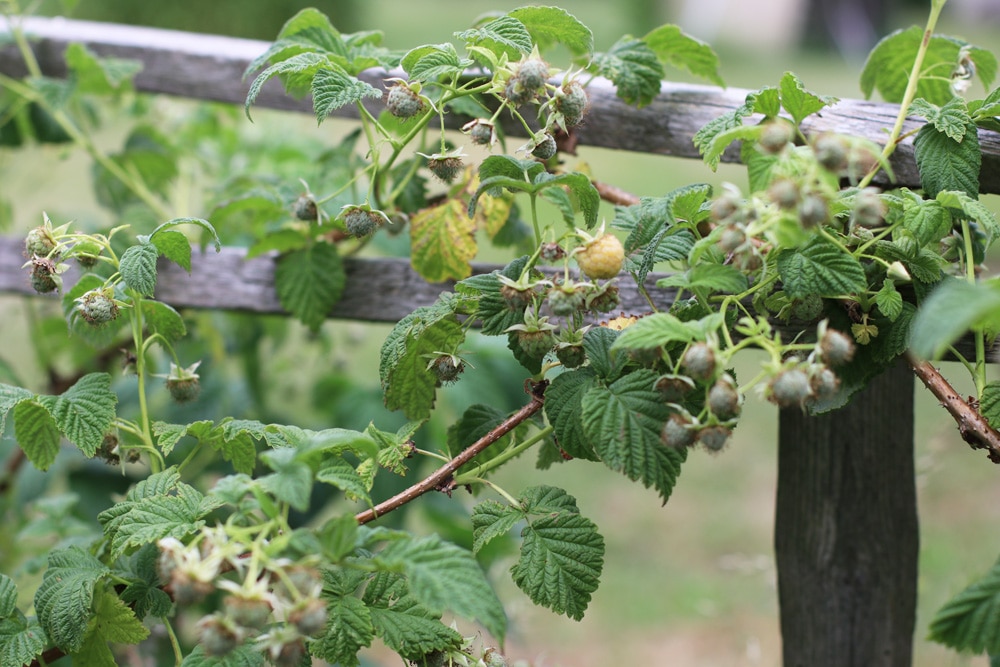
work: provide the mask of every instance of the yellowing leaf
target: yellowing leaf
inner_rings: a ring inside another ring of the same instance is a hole
[[[464,203],[457,199],[451,199],[440,205],[420,211],[411,218],[411,262],[415,270],[429,282],[442,282],[450,279],[459,280],[471,275],[470,261],[476,255],[477,247],[474,237],[475,223],[468,215]]]
[[[494,197],[484,194],[479,200],[475,215],[476,226],[483,229],[491,239],[503,228],[509,218],[513,203],[511,196]]]

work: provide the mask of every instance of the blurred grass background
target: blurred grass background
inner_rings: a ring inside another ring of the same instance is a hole
[[[612,663],[717,667],[781,665],[772,544],[776,458],[776,409],[752,397],[728,450],[716,457],[693,451],[670,502],[661,508],[655,494],[601,467],[579,461],[542,473],[534,470],[529,456],[502,472],[497,481],[514,492],[537,482],[562,486],[578,498],[582,512],[596,521],[606,538],[608,551],[603,581],[586,618],[578,624],[533,607],[509,582],[501,583],[513,619],[509,655],[535,661],[534,665],[596,667]],[[963,443],[945,412],[918,387],[916,455],[921,523],[920,609],[915,640],[915,666],[986,665],[986,659],[960,656],[923,640],[933,610],[992,564],[1000,550],[1000,489],[995,468]],[[307,5],[321,8],[341,30],[384,29],[388,47],[401,48],[447,40],[485,11],[510,9],[525,3],[496,0],[389,0],[313,2],[306,0],[217,0],[205,2],[140,3],[133,0],[83,0],[75,17],[271,39],[290,14]],[[711,41],[721,55],[723,76],[732,87],[751,88],[775,84],[786,69],[794,70],[813,91],[845,97],[860,97],[857,80],[864,54],[803,48],[795,35],[755,42],[721,27]],[[16,227],[35,225],[41,210],[65,209],[79,216],[99,216],[86,179],[87,159],[49,147],[22,163],[0,157],[7,193],[14,193]],[[615,183],[639,195],[659,195],[694,181],[746,183],[739,167],[724,167],[716,174],[694,161],[583,148],[579,157],[599,180]],[[672,2],[573,0],[558,3],[594,29],[598,49],[606,48],[623,33],[643,34],[662,22],[697,16],[697,11]],[[291,368],[304,355],[315,368],[328,364],[341,368],[377,349],[387,328],[333,322],[327,326],[338,343],[330,349],[276,352],[274,364]],[[967,23],[956,13],[947,15],[939,31],[958,35],[987,48],[995,45],[996,25]],[[317,131],[313,120],[263,113],[255,117],[259,132],[287,132],[290,126],[308,136],[329,137],[327,124]],[[752,4],[763,26],[742,26],[744,32],[765,31],[790,5],[786,1],[760,0]],[[923,21],[924,3],[897,3],[889,17],[890,30]],[[23,334],[16,324],[23,303],[5,298],[0,334],[6,344]],[[461,383],[444,397],[449,405],[460,406],[469,392]],[[758,360],[750,353],[737,371],[750,374]],[[286,401],[294,404],[300,390],[288,379]],[[21,359],[24,374],[31,373],[31,359]],[[354,372],[370,378],[371,368],[354,368]],[[986,202],[998,211],[996,196]]]

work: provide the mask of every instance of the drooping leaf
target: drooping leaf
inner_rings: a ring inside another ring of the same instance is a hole
[[[343,262],[335,246],[329,243],[316,243],[310,246],[284,254],[278,259],[275,274],[275,287],[282,306],[313,331],[318,330],[342,295],[346,280]]]
[[[322,68],[329,66],[330,61],[322,55],[312,52],[302,52],[279,61],[267,68],[256,77],[249,88],[244,106],[246,117],[251,120],[250,110],[265,83],[276,75],[281,77],[287,91],[291,94],[300,96],[310,89],[315,74]],[[252,62],[248,71],[256,68]]]
[[[832,297],[857,293],[866,289],[867,283],[864,271],[858,260],[821,236],[817,236],[799,248],[782,251],[777,258],[777,266],[786,293],[792,298],[799,298],[813,295]]]
[[[448,199],[443,204],[425,209],[412,216],[410,223],[411,249],[411,265],[427,282],[442,282],[450,279],[461,280],[472,274],[470,261],[476,256],[477,246],[474,236],[476,223],[469,217],[466,207],[460,199]]]
[[[173,231],[164,231],[151,237],[151,242],[156,248],[159,254],[176,263],[188,272],[191,272],[191,247],[190,243],[185,235],[179,232]]]
[[[965,217],[977,223],[986,236],[986,246],[991,245],[993,241],[1000,237],[1000,224],[993,212],[977,199],[977,195],[970,195],[965,192],[944,190],[937,194],[936,200],[946,207],[963,213],[957,217]]]
[[[366,588],[363,601],[367,604],[375,632],[387,645],[404,659],[417,662],[431,652],[458,648],[462,643],[462,635],[440,621],[440,614],[421,605],[409,591],[405,577],[393,573],[379,572]]]
[[[603,567],[604,541],[593,522],[579,514],[575,507],[575,500],[564,491],[550,487],[533,487],[522,494],[522,504],[528,508],[526,515],[527,525],[522,531],[521,557],[511,570],[514,581],[535,603],[577,620],[582,618],[593,592],[597,589]],[[572,510],[558,504],[559,509],[548,507],[542,511],[532,508],[532,497],[539,495],[554,496],[565,495],[572,504]]]
[[[883,283],[882,287],[876,294],[876,303],[880,311],[890,320],[894,320],[901,314],[903,307],[903,301],[902,296],[896,289],[892,280],[887,278]]]
[[[106,373],[91,373],[84,376],[60,396],[38,396],[36,401],[47,410],[54,420],[60,431],[88,457],[93,457],[103,441],[104,437],[116,415],[117,396],[111,389],[111,377]]]
[[[644,36],[643,41],[655,54],[662,63],[687,71],[694,75],[707,80],[721,87],[726,86],[719,73],[719,58],[711,46],[683,32],[679,26],[667,24],[659,27]]]
[[[986,281],[973,285],[959,279],[946,279],[939,284],[921,306],[913,324],[911,343],[914,353],[922,358],[933,359],[939,358],[952,344],[973,327],[985,327],[994,330],[1000,327],[1000,288],[995,281]]]
[[[660,437],[663,426],[670,415],[670,410],[653,388],[656,377],[654,372],[644,369],[626,375],[607,386],[595,385],[582,398],[582,425],[587,439],[595,448],[602,461],[612,469],[622,472],[631,479],[640,481],[646,486],[656,488],[664,502],[668,499],[679,474],[681,464],[686,456],[686,451],[663,447]]]
[[[1000,562],[985,575],[947,602],[936,614],[930,625],[930,639],[960,651],[979,653],[1000,654]]]
[[[47,470],[54,462],[59,450],[60,434],[58,426],[46,408],[33,400],[25,400],[16,405],[13,412],[14,422],[14,435],[21,450],[36,469],[43,471]]]
[[[649,103],[659,94],[664,71],[656,52],[642,40],[626,36],[617,41],[607,52],[596,53],[590,67],[591,71],[610,80],[616,85],[616,95],[627,103],[641,107]]]
[[[556,44],[563,44],[574,57],[589,56],[594,48],[592,31],[574,16],[559,7],[541,6],[524,6],[513,10],[507,15],[521,21],[535,43],[543,52]]]
[[[169,343],[173,343],[183,338],[187,333],[186,326],[182,317],[176,310],[167,304],[159,301],[144,299],[140,303],[144,320],[151,333],[160,335]]]
[[[959,143],[929,124],[922,127],[914,140],[915,157],[920,174],[922,187],[927,197],[936,197],[940,192],[950,190],[961,191],[974,198],[978,196],[979,188],[979,175],[982,157],[976,126],[971,121],[966,124],[964,137]]]
[[[213,225],[205,219],[192,217],[180,217],[169,220],[158,225],[149,236],[149,240],[160,247],[158,241],[159,237],[175,227],[183,225],[193,225],[199,227],[208,233],[217,253],[221,250],[221,241]],[[186,265],[165,250],[161,249],[160,252],[169,259],[178,263],[186,270],[190,271],[189,261]],[[177,254],[181,254],[184,252],[178,249]],[[188,251],[188,257],[191,255]]]
[[[310,467],[298,458],[296,450],[289,448],[280,448],[262,452],[260,459],[275,472],[258,478],[264,490],[271,494],[278,501],[287,503],[300,512],[305,512],[309,506],[309,499],[313,484],[313,475]]]
[[[501,605],[472,554],[455,545],[442,541],[436,534],[422,538],[399,540],[391,543],[376,556],[376,561],[388,570],[405,574],[412,594],[420,604],[435,612],[450,609],[459,615],[479,622],[492,635],[502,642],[505,635],[507,622]]]
[[[74,546],[51,551],[48,556],[48,566],[33,599],[40,624],[54,644],[65,651],[72,653],[80,649],[83,645],[88,629],[95,584],[110,573],[109,568],[81,548]]]
[[[563,186],[567,188],[571,197],[583,215],[585,226],[589,229],[596,226],[600,202],[600,194],[589,178],[585,174],[578,172],[571,172],[552,175],[545,171],[535,176],[534,183],[540,191],[546,191],[553,186]]]
[[[6,426],[6,419],[8,412],[21,402],[33,398],[34,394],[30,391],[21,387],[4,384],[0,384],[0,434],[4,433]]]
[[[360,102],[367,98],[380,98],[383,94],[371,85],[352,76],[341,69],[332,67],[318,69],[313,77],[312,89],[314,112],[319,124],[333,112],[347,105]]]
[[[455,313],[458,299],[442,296],[436,305],[419,308],[398,323],[383,343],[380,365],[380,374],[386,406],[392,410],[400,409],[409,420],[421,420],[427,418],[433,405],[438,376],[427,368],[430,354],[455,349],[464,339],[465,332]]]
[[[120,271],[126,286],[144,296],[152,296],[155,290],[157,276],[156,263],[159,251],[155,245],[147,242],[138,244],[127,248],[120,258]]]
[[[546,402],[544,408],[547,417],[554,430],[554,434],[560,448],[572,457],[595,461],[599,460],[593,446],[585,436],[581,422],[582,410],[581,403],[584,395],[596,384],[596,374],[589,366],[557,375],[546,390]]]
[[[917,26],[912,26],[908,29],[895,31],[878,42],[869,55],[862,71],[860,85],[865,97],[869,98],[876,89],[886,102],[902,102],[907,82],[907,75],[911,70],[924,36],[924,30]],[[933,104],[943,105],[953,98],[950,77],[952,72],[959,63],[959,51],[968,45],[959,40],[939,35],[932,35],[929,40],[915,96],[923,98]],[[979,75],[988,89],[996,70],[996,58],[987,52],[974,48],[969,51],[976,63]]]

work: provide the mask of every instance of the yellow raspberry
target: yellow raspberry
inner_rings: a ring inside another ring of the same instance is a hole
[[[585,245],[575,256],[579,266],[585,275],[592,279],[609,279],[618,275],[622,268],[624,257],[624,249],[620,240],[612,234],[604,233]]]

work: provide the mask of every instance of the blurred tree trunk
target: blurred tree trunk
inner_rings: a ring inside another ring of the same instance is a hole
[[[876,378],[843,409],[813,417],[794,409],[781,411],[779,419],[779,452],[775,539],[781,626],[785,667],[910,667],[916,608],[918,536],[913,449],[913,375],[905,364],[900,363]]]

